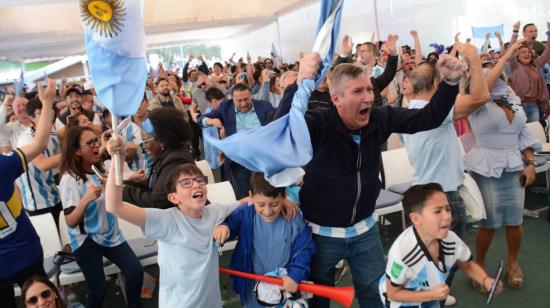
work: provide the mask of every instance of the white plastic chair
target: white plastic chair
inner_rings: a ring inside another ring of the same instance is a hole
[[[207,185],[207,196],[208,200],[212,203],[229,203],[237,201],[234,191],[229,181],[226,181]],[[226,251],[233,250],[236,245],[236,241],[231,241],[224,244],[224,246],[219,250]]]
[[[385,183],[385,188],[390,191],[402,194],[404,186],[409,186],[413,179],[414,171],[414,167],[410,163],[406,149],[406,147],[392,150],[381,152]]]
[[[208,183],[212,184],[215,183],[215,179],[213,173],[213,172],[210,166],[206,160],[201,160],[199,161],[195,161],[196,166],[200,169],[204,176],[206,176],[208,179]]]
[[[85,281],[84,275],[81,270],[68,272],[69,271],[64,271],[62,265],[61,271],[58,277],[60,287],[80,282]],[[62,246],[70,243],[70,241],[65,220],[64,213],[61,211],[59,221],[59,233],[61,241]],[[104,257],[104,272],[106,276],[116,274],[120,274],[121,270],[115,265],[109,261]],[[63,294],[65,298],[66,300],[66,294]],[[61,290],[65,290],[62,287]]]
[[[130,223],[122,219],[118,219],[118,225],[121,232],[136,255],[139,259],[143,267],[157,263],[158,250],[158,246],[156,241],[149,241],[145,240],[142,230],[137,226]]]

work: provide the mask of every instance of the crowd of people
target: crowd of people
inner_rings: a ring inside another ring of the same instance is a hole
[[[537,42],[538,28],[533,23],[522,26],[516,22],[508,43],[496,32],[500,47],[490,50],[488,39],[479,53],[475,46],[461,42],[458,33],[452,46],[441,52],[422,53],[419,33],[411,31],[415,46],[398,46],[398,35],[355,45],[347,35],[326,79],[310,94],[305,118],[314,155],[304,167],[303,179],[291,187],[273,187],[261,173],[253,172],[203,140],[203,134],[222,139],[264,126],[288,114],[301,81],[314,78],[321,62],[318,53],[301,55],[298,62],[284,63],[275,55],[253,61],[250,56],[207,65],[202,56],[197,67],[191,67],[193,54],[181,70],[166,70],[160,65],[150,70],[139,109],[113,129],[110,112],[98,100],[91,81],[37,84],[35,90],[17,95],[7,94],[0,108],[0,174],[0,302],[7,307],[16,307],[13,284],[20,284],[24,306],[66,307],[58,290],[45,276],[40,239],[27,216],[51,214],[57,225],[64,219],[72,253],[87,282],[87,307],[101,307],[108,291],[102,264],[105,256],[122,270],[128,307],[141,307],[143,267],[118,227],[118,218],[140,227],[146,238],[157,241],[160,272],[159,307],[221,307],[218,248],[228,240],[237,239],[230,268],[242,271],[282,277],[281,288],[233,276],[231,285],[245,307],[291,304],[299,306],[329,307],[329,299],[315,296],[310,300],[296,293],[302,280],[330,286],[335,285],[337,264],[344,259],[349,265],[358,302],[361,307],[398,307],[451,305],[457,300],[449,294],[455,270],[462,269],[477,292],[486,293],[495,285],[498,294],[504,286],[486,274],[485,259],[496,229],[505,228],[508,247],[505,278],[509,288],[523,288],[525,278],[518,259],[521,245],[525,188],[535,181],[535,153],[542,149],[525,124],[538,121],[544,126],[550,113],[550,40]],[[375,212],[376,201],[382,187],[380,176],[381,154],[389,135],[400,133],[415,173],[410,187],[403,192],[403,207],[410,226],[395,240],[385,258]],[[464,181],[464,170],[472,176],[480,189],[486,214],[477,235],[474,255],[464,241],[467,210],[458,191]],[[204,158],[232,186],[238,201],[232,204],[209,204],[206,184],[210,181],[194,163]],[[462,157],[458,137],[468,131],[475,136],[476,146]],[[120,154],[125,185],[115,185],[115,154]],[[285,148],[272,148],[273,153],[285,153]],[[544,27],[550,39],[550,22]]]

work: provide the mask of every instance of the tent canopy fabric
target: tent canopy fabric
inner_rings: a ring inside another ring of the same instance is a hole
[[[275,20],[280,15],[314,2],[310,0],[242,0],[238,1],[218,0],[144,0],[144,21],[148,48],[154,47],[223,39],[261,27]],[[80,9],[78,0],[0,0],[0,41],[0,57],[16,60],[42,59],[84,54],[83,32],[80,23]]]

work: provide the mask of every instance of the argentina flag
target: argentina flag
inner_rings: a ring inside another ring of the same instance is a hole
[[[249,170],[264,173],[267,180],[274,186],[281,187],[290,185],[299,180],[304,174],[301,168],[311,160],[313,151],[308,128],[304,117],[311,92],[315,89],[315,84],[319,84],[327,74],[331,66],[338,34],[343,0],[327,0],[321,2],[321,11],[318,29],[313,51],[320,53],[322,62],[315,80],[305,80],[300,84],[292,102],[292,106],[288,114],[262,127],[232,135],[220,141],[205,134],[204,142],[210,144],[221,151],[232,160],[240,164]]]
[[[137,0],[80,0],[80,6],[81,24],[84,30],[84,37],[90,72],[98,98],[113,114],[119,117],[133,115],[138,109],[144,94],[147,76],[145,36],[143,21],[143,1]]]

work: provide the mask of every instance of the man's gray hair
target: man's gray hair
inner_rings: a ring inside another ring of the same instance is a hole
[[[336,66],[332,72],[329,79],[329,90],[331,94],[335,93],[337,91],[341,93],[341,86],[344,81],[350,79],[356,79],[362,76],[369,76],[369,71],[367,66],[361,64],[343,63]]]
[[[409,77],[411,81],[413,89],[414,94],[417,94],[421,92],[433,90],[432,89],[434,81],[440,81],[440,74],[434,64],[427,62],[422,62],[417,67],[412,70]]]

